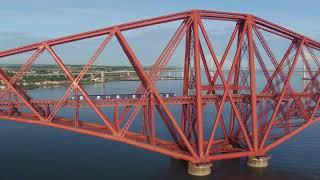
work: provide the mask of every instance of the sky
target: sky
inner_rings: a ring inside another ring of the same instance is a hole
[[[31,0],[25,1],[17,0],[1,1],[0,12],[1,21],[0,26],[0,51],[35,42],[95,29],[126,22],[188,10],[195,9],[200,9],[249,13],[281,25],[319,41],[320,39],[320,14],[318,10],[320,4],[319,0],[249,0],[146,0],[118,0],[114,1],[108,0],[76,0],[72,1],[58,0]],[[136,41],[146,45],[138,46],[142,53],[147,48],[151,51],[150,43],[154,43],[155,41],[149,42],[142,40],[134,40],[140,38],[149,37],[147,31],[138,31],[130,35],[132,42]],[[159,34],[156,39],[160,41],[170,34],[169,31],[174,29],[174,25],[156,28],[154,31]],[[74,51],[69,51],[73,53],[65,56],[70,59],[70,63],[78,61],[79,58]],[[85,49],[91,49],[92,44],[88,43]],[[83,50],[78,56],[89,53]],[[150,60],[157,55],[150,55]],[[112,62],[117,63],[114,56]],[[168,34],[162,33],[167,30]],[[227,27],[221,29],[224,31]]]

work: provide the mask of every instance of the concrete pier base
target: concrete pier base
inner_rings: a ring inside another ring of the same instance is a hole
[[[225,147],[229,149],[235,148],[230,144],[227,144]]]
[[[247,166],[255,168],[263,168],[268,167],[268,159],[269,161],[270,157],[248,157]]]
[[[190,162],[188,164],[188,172],[190,175],[199,176],[206,176],[210,174],[211,172],[211,168],[212,164],[194,164]]]

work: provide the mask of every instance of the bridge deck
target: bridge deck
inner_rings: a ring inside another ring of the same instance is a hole
[[[139,98],[130,98],[108,99],[93,99],[92,101],[99,107],[112,107],[116,105],[119,106],[137,106],[148,105],[150,98],[144,97]],[[191,104],[195,102],[195,96],[176,96],[172,97],[163,98],[163,101],[167,104]],[[311,98],[317,100],[320,96],[320,92],[318,93],[299,93],[287,94],[283,99],[283,101],[290,99],[294,96],[300,98]],[[49,106],[53,106],[57,104],[61,100],[47,99],[32,99],[31,103],[35,105],[44,107]],[[257,101],[261,101],[270,100],[275,101],[279,99],[280,94],[262,93],[257,95]],[[19,107],[23,107],[26,105],[20,101],[4,100],[0,102],[0,108],[5,108],[14,106]],[[230,96],[237,102],[241,102],[245,101],[250,102],[251,96],[250,94],[234,94]],[[206,103],[215,102],[221,100],[223,95],[203,95],[203,102]],[[74,107],[77,100],[68,99],[64,105],[64,107]],[[90,107],[85,100],[78,100],[79,107]],[[154,102],[157,104],[159,102]]]

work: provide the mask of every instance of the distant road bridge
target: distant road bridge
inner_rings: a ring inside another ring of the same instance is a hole
[[[233,158],[248,157],[248,165],[252,167],[264,167],[268,165],[268,152],[319,120],[319,105],[320,89],[319,82],[320,64],[319,59],[320,43],[307,37],[255,16],[247,14],[200,10],[192,10],[118,25],[41,42],[0,52],[0,58],[11,56],[27,52],[34,53],[12,77],[0,69],[0,79],[7,87],[0,92],[0,119],[52,127],[103,138],[128,144],[189,162],[188,173],[195,175],[206,175],[210,173],[210,164],[214,161]],[[113,37],[117,40],[139,79],[140,84],[134,93],[145,95],[138,98],[100,99],[92,99],[80,82]],[[47,98],[35,99],[16,84],[26,76],[32,65],[44,51],[48,52],[70,82],[69,86],[62,97],[52,99],[49,93]],[[126,31],[174,21],[181,23],[149,71],[145,71],[143,66],[123,34]],[[106,37],[80,72],[76,75],[72,73],[52,47],[98,36]],[[185,41],[183,79],[182,92],[173,97],[165,97],[161,95],[155,83],[159,80],[162,71],[167,65],[180,42]],[[234,27],[222,56],[218,58],[205,21],[231,22]],[[279,58],[275,55],[273,44],[268,43],[271,37],[287,41],[289,45]],[[80,117],[79,112],[83,108],[91,108],[101,120],[100,124]],[[296,89],[297,79],[292,78],[296,70],[303,68],[297,66],[305,66],[304,78],[308,80],[303,87]],[[57,114],[63,107],[75,113],[74,118],[68,118]],[[168,136],[164,137],[157,133],[159,123],[162,123]],[[229,72],[223,72],[224,64],[231,59]],[[208,109],[214,113],[207,120],[203,113]],[[258,81],[256,68],[261,70],[263,79]],[[113,115],[103,113],[106,109],[113,110]],[[172,105],[180,111],[178,115],[172,111]],[[214,73],[208,63],[213,63]],[[79,96],[80,94],[84,99],[70,98]],[[271,66],[273,70],[267,69]]]
[[[108,76],[119,76],[124,75],[128,77],[137,75],[135,71],[129,70],[121,70],[119,71],[109,71],[111,72],[103,71],[88,72],[83,75],[89,76],[91,80],[96,80],[97,78],[102,82],[106,82]],[[184,75],[184,70],[162,70],[160,75],[160,70],[159,73],[160,79],[171,79],[182,80]],[[45,73],[41,74],[32,72],[26,72],[24,76],[27,77],[62,77],[60,76],[66,77],[66,74],[57,72],[58,73]],[[302,72],[304,73],[302,78],[306,78],[307,79],[308,74],[307,70],[295,70],[295,72]],[[213,69],[209,71],[211,74],[215,72],[217,70]],[[79,72],[73,72],[71,73],[75,76],[79,74]],[[312,73],[316,73],[317,71],[313,69],[314,70],[311,70]],[[147,74],[150,71],[146,70],[145,70]],[[202,69],[202,73],[205,73],[204,69],[203,71]],[[258,71],[263,71],[261,70],[255,70]],[[138,77],[137,80],[139,80]],[[271,71],[273,70],[268,70]],[[12,72],[15,73],[17,72]]]

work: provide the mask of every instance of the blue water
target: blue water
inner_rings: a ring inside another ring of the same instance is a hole
[[[246,167],[245,163],[245,159],[239,159],[214,162],[211,175],[203,178],[189,176],[186,171],[186,164],[181,161],[172,159],[162,155],[127,145],[85,135],[78,134],[57,129],[6,121],[0,121],[0,141],[1,145],[0,152],[0,179],[42,179],[145,179],[245,179],[275,179],[320,179],[320,156],[319,152],[320,146],[320,123],[308,128],[304,131],[270,152],[271,158],[269,168],[259,170]],[[94,94],[109,92],[125,93],[134,90],[137,86],[137,82],[109,82],[104,84],[90,85],[85,86],[89,93]],[[42,88],[29,91],[34,98],[50,97],[52,98],[62,96],[65,87],[56,87],[54,88]],[[162,81],[156,85],[163,91],[175,91],[181,88],[181,83],[178,81]],[[92,117],[92,121],[96,121],[90,112],[83,110],[80,115],[86,119]],[[208,120],[214,112],[205,112],[205,118]],[[73,116],[67,111],[61,111],[59,115]]]

